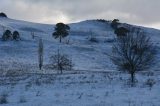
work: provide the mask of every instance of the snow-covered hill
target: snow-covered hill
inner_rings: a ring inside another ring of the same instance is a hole
[[[109,25],[110,24],[106,24],[94,21],[86,21],[78,23],[70,24],[71,30],[70,35],[65,39],[64,39],[62,44],[59,43],[57,39],[55,40],[52,36],[52,34],[54,30],[54,25],[39,24],[16,20],[4,18],[0,18],[0,35],[1,37],[4,29],[3,28],[13,30],[11,31],[17,30],[19,31],[22,39],[23,40],[18,42],[14,41],[8,41],[6,42],[0,41],[1,45],[0,44],[1,60],[10,61],[15,61],[17,62],[36,66],[37,62],[37,54],[38,38],[42,38],[44,42],[45,54],[45,58],[44,60],[46,64],[49,60],[48,58],[57,51],[58,48],[60,48],[60,51],[71,56],[75,65],[74,69],[79,70],[108,70],[107,66],[110,66],[108,57],[107,57],[105,53],[109,50],[111,45],[108,42],[113,39],[114,36],[112,30]],[[91,34],[92,32],[93,34],[92,35],[96,37],[98,39],[98,43],[94,43],[89,41]],[[35,32],[36,39],[32,39],[31,32]],[[68,40],[70,40],[69,44],[64,43]]]
[[[20,32],[20,35],[22,39],[22,41],[5,41],[7,42],[0,41],[0,60],[7,64],[9,63],[7,62],[14,62],[23,64],[28,65],[34,67],[34,71],[37,67],[38,58],[37,55],[38,38],[42,38],[44,42],[45,54],[44,59],[46,65],[49,61],[49,57],[56,52],[58,48],[64,53],[69,55],[72,58],[75,65],[74,68],[75,70],[102,71],[110,71],[114,70],[114,66],[111,63],[107,55],[106,54],[111,51],[112,42],[115,36],[109,22],[104,23],[97,21],[89,20],[91,21],[83,21],[78,23],[68,24],[71,28],[70,35],[66,38],[64,39],[62,44],[59,43],[57,39],[55,40],[52,36],[52,34],[54,30],[54,25],[50,25],[44,24],[34,23],[23,21],[16,20],[5,18],[0,18],[0,36],[2,36],[2,34],[5,29],[9,29],[12,31],[16,30]],[[159,50],[160,35],[160,31],[155,29],[145,28],[142,27],[149,36],[151,36],[153,42],[157,45]],[[89,40],[91,36],[95,37],[98,41],[97,43],[93,42],[90,42]],[[34,32],[36,39],[32,39],[31,32]],[[158,65],[156,65],[154,69],[154,70],[158,70]],[[67,44],[65,43],[68,39],[71,43]]]
[[[150,70],[152,72],[142,72],[135,76],[138,81],[134,87],[130,87],[127,74],[118,72],[115,67],[111,62],[106,53],[111,53],[111,48],[114,41],[115,35],[111,27],[109,22],[104,23],[97,21],[92,20],[69,24],[71,28],[70,34],[67,38],[63,39],[63,43],[59,43],[58,39],[53,39],[52,34],[54,31],[54,25],[42,24],[16,20],[5,18],[0,18],[0,38],[5,30],[8,29],[12,31],[12,32],[16,30],[20,32],[21,41],[0,41],[0,105],[9,106],[160,106],[160,95],[159,91],[160,87],[160,75],[159,70],[160,62],[160,43],[160,31],[155,29],[149,28],[141,27],[147,34],[147,36],[150,36],[152,41],[156,46],[157,52],[157,56],[156,61],[154,65]],[[65,72],[64,74],[60,75],[55,74],[56,70],[48,70],[44,68],[42,71],[39,71],[38,66],[38,42],[41,37],[44,43],[44,66],[49,63],[49,57],[57,52],[58,48],[61,52],[67,54],[71,57],[74,64],[74,71]],[[91,36],[96,38],[98,42],[92,42],[89,40]],[[2,97],[6,98],[8,103],[2,104]],[[31,33],[35,32],[35,37],[33,40]],[[11,76],[18,72],[21,76]],[[153,81],[153,85],[151,88],[149,81]],[[6,74],[5,78],[2,74]],[[67,43],[69,39],[69,44]]]

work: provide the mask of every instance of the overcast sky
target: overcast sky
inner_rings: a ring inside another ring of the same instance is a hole
[[[122,22],[139,25],[152,27],[160,29],[160,12],[159,14],[160,6],[160,0],[0,0],[0,10],[1,12],[5,12],[10,18],[23,20],[35,22],[44,23],[54,24],[58,22],[71,23],[83,20],[92,19],[102,19],[111,20],[115,18],[117,18]]]

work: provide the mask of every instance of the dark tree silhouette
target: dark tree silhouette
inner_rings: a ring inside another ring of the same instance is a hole
[[[3,34],[2,39],[4,41],[11,39],[12,35],[11,31],[10,30],[6,30]]]
[[[117,37],[116,42],[113,46],[112,49],[112,55],[110,57],[112,61],[117,67],[120,70],[128,71],[127,72],[131,75],[131,79],[132,83],[134,82],[135,78],[135,73],[139,71],[142,71],[150,67],[152,62],[153,62],[155,54],[155,49],[150,40],[150,38],[145,35],[145,33],[139,30],[135,32],[130,32],[125,36]]]
[[[53,38],[54,36],[56,40],[58,37],[61,44],[61,39],[65,37],[69,34],[70,27],[67,25],[63,23],[57,23],[55,28],[55,32],[53,34]]]
[[[114,29],[117,29],[119,24],[120,24],[118,19],[114,19],[111,23],[111,27]]]
[[[7,15],[5,13],[1,12],[0,15],[0,17],[4,17],[7,18]]]
[[[13,34],[13,40],[20,40],[20,35],[18,31],[14,31]]]
[[[118,36],[126,36],[127,34],[128,32],[129,34],[129,30],[128,29],[123,27],[120,27],[114,30],[116,31],[114,33]]]

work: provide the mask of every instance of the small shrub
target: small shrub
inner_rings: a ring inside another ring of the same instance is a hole
[[[154,79],[148,79],[145,84],[149,86],[150,90],[151,90],[154,84],[156,83]]]
[[[103,42],[106,43],[111,43],[115,42],[115,39],[109,39],[111,38],[107,39]]]
[[[91,42],[98,43],[99,41],[94,37],[92,37],[88,40]]]
[[[23,103],[27,102],[25,97],[23,96],[21,96],[19,102],[19,103]]]
[[[0,98],[0,104],[7,104],[8,103],[7,96],[8,98],[8,94],[5,93],[1,95]]]

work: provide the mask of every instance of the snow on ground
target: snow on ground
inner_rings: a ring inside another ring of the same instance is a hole
[[[114,37],[113,31],[110,27],[109,24],[106,24],[94,21],[86,21],[75,24],[70,24],[71,29],[70,34],[71,35],[64,39],[62,44],[60,44],[58,39],[55,40],[52,36],[52,34],[54,31],[54,25],[38,24],[15,20],[11,19],[1,18],[0,21],[0,32],[1,32],[0,36],[2,36],[3,31],[4,27],[6,29],[11,29],[12,31],[17,30],[19,31],[22,39],[23,40],[18,42],[14,41],[8,41],[6,42],[0,41],[0,49],[1,54],[0,56],[1,60],[16,60],[20,63],[23,62],[30,65],[33,64],[33,65],[37,64],[38,61],[37,57],[38,39],[41,38],[43,39],[45,52],[44,61],[47,64],[49,60],[49,57],[55,53],[58,49],[59,48],[61,52],[70,55],[73,60],[75,65],[74,69],[79,70],[103,70],[109,66],[111,66],[107,55],[106,55],[108,51],[110,51],[111,44],[110,41],[112,41]],[[98,41],[98,43],[90,42],[89,40],[91,36],[92,32],[92,36],[96,37]],[[34,32],[36,37],[35,39],[32,39],[31,32]],[[68,44],[64,43],[68,40],[71,42]],[[112,67],[109,68],[112,69]]]
[[[1,78],[1,84],[4,83],[0,87],[1,94],[6,94],[8,103],[3,106],[160,106],[160,91],[159,93],[160,85],[159,87],[160,81],[160,72],[158,75],[146,73],[146,74],[139,73],[137,76],[138,83],[133,87],[130,86],[127,74],[117,73],[90,73],[92,72],[86,73],[56,75],[57,74],[43,75],[39,74],[35,75],[26,75],[19,77],[9,77]],[[150,88],[146,81],[153,78],[156,83]]]
[[[54,25],[41,24],[22,21],[5,18],[0,18],[0,38],[6,28],[12,30],[10,31],[19,30],[22,41],[7,41],[5,42],[0,40],[0,95],[6,94],[7,96],[8,103],[2,105],[7,106],[75,106],[160,106],[160,94],[159,90],[160,78],[159,68],[160,64],[160,55],[158,55],[157,55],[155,65],[150,69],[151,73],[150,74],[146,72],[142,73],[138,73],[136,77],[138,81],[134,87],[130,87],[128,83],[129,74],[123,73],[119,73],[109,59],[106,53],[110,53],[112,44],[114,41],[115,36],[111,27],[109,23],[103,23],[91,20],[82,22],[69,24],[71,28],[70,34],[67,38],[63,39],[63,43],[59,44],[58,39],[54,39],[52,36],[54,29]],[[47,65],[49,62],[49,57],[57,52],[58,48],[61,52],[67,54],[71,57],[74,64],[74,70],[65,72],[61,75],[56,75],[57,71],[53,70],[46,70],[45,68],[40,71],[38,69],[38,58],[37,54],[38,44],[38,40],[42,37],[44,44],[44,65]],[[159,54],[160,50],[160,32],[159,30],[141,27],[151,38],[152,42],[158,47],[156,47],[158,54]],[[153,82],[153,86],[151,89],[146,83],[148,79],[152,79],[155,84]],[[96,38],[99,42],[90,42],[89,40],[91,36]],[[32,39],[31,31],[35,33],[35,39]],[[13,77],[9,75],[18,75]],[[69,44],[65,43],[69,40]],[[3,77],[4,74],[7,77]]]

